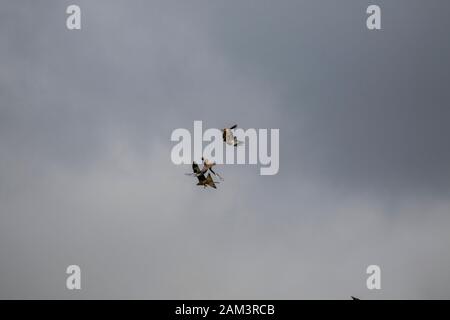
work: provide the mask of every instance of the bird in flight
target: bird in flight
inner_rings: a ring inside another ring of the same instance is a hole
[[[216,183],[220,183],[219,182],[215,182],[212,178],[210,172],[206,178],[204,173],[205,173],[208,169],[205,170],[205,172],[201,172],[204,170],[200,170],[198,164],[194,161],[192,165],[193,171],[193,175],[194,175],[198,178],[198,182],[197,185],[202,186],[205,188],[208,186],[212,187],[212,188],[216,189]]]
[[[234,130],[237,126],[236,124],[228,128],[226,128],[222,129],[222,133],[223,141],[227,144],[236,147],[239,145],[243,144],[243,142],[242,141],[238,141],[236,137],[234,135],[232,130]]]
[[[186,175],[197,176],[201,174],[205,175],[208,171],[208,170],[216,176],[222,181],[224,180],[219,174],[212,169],[212,167],[216,165],[216,162],[212,162],[207,159],[203,157],[202,156],[203,165],[202,170],[194,161],[193,166],[195,163],[196,168],[193,173],[186,173]]]
[[[216,162],[212,162],[207,159],[203,157],[201,158],[203,162],[203,167],[201,171],[204,175],[209,169],[210,172],[219,177],[222,182],[223,180],[223,178],[211,168],[216,165]]]

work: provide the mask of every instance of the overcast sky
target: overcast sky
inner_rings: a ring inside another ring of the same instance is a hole
[[[423,1],[207,0],[173,1],[29,1],[0,1],[0,298],[49,298],[218,299],[222,298],[309,299],[349,299],[351,295],[366,299],[450,298],[450,89],[449,1]],[[219,165],[216,170],[226,179],[214,190],[198,188],[193,178],[184,175],[191,167],[171,164],[171,132],[177,128],[193,129],[193,120],[202,120],[205,128],[219,128],[236,123],[243,128],[280,128],[280,170],[276,176],[260,176],[258,165]],[[82,273],[82,290],[70,291],[65,288],[67,265],[80,265]],[[82,30],[66,30],[66,6],[78,3],[82,12]],[[366,27],[366,9],[369,4],[380,4],[382,31],[369,31]],[[366,289],[366,268],[373,263],[381,267],[381,291]]]

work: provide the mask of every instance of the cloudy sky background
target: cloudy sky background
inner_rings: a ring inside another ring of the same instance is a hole
[[[0,298],[100,298],[171,299],[188,298],[347,299],[352,295],[365,299],[450,298],[450,108],[449,1],[269,1],[265,0],[213,1],[1,1],[0,29]],[[171,131],[177,128],[193,129],[193,120],[203,120],[204,128],[220,128],[237,122],[243,128],[280,128],[280,172],[274,176],[260,176],[258,166],[245,165],[216,168],[226,178],[216,191],[195,187],[193,179],[184,175],[191,167],[171,164]],[[382,7],[382,31],[368,31],[365,25],[367,5],[376,3]],[[67,31],[65,7],[76,3],[82,8],[82,31]],[[65,287],[67,265],[79,264],[82,271],[82,291],[69,291]],[[366,266],[377,263],[382,269],[382,290],[366,289]]]

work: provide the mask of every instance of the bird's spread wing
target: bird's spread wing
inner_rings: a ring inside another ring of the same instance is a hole
[[[200,183],[206,180],[206,176],[205,178],[204,174],[201,173],[197,175],[197,177]]]
[[[200,169],[197,163],[194,161],[192,165],[193,171],[196,175],[197,174],[200,173]]]
[[[234,141],[234,146],[238,146],[244,144],[244,142],[240,141],[234,136],[234,140],[233,143]]]
[[[207,184],[211,187],[215,189],[217,188],[216,185],[211,176],[211,174],[208,174],[208,177],[206,178],[207,182]]]

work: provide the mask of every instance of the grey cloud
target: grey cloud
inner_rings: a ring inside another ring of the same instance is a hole
[[[82,31],[65,30],[65,3],[8,2],[3,4],[0,22],[1,45],[0,104],[0,298],[328,298],[347,299],[352,295],[368,298],[449,298],[448,259],[449,166],[447,92],[449,54],[447,4],[443,1],[427,8],[418,1],[381,2],[383,31],[371,33],[364,28],[365,1],[242,1],[238,2],[218,1],[78,1],[82,9]],[[170,161],[171,131],[181,127],[192,129],[194,120],[203,120],[205,127],[219,127],[237,122],[243,128],[280,128],[280,172],[277,176],[261,177],[257,166],[223,166],[219,172],[226,178],[217,191],[197,189],[185,174],[190,166],[174,166]],[[365,269],[370,263],[382,266],[383,290],[374,293],[365,289]],[[65,289],[65,268],[71,263],[82,266],[82,291],[73,293]]]

